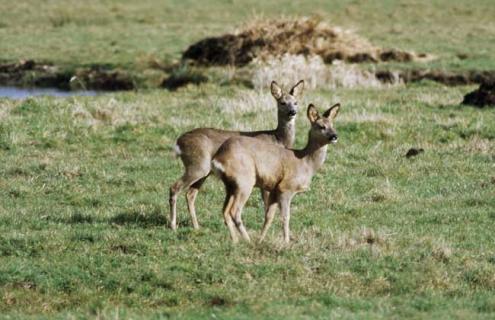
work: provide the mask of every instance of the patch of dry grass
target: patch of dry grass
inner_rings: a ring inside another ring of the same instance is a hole
[[[102,125],[119,126],[127,124],[135,125],[150,122],[151,120],[160,116],[160,111],[148,104],[138,102],[138,101],[132,103],[119,101],[115,99],[110,99],[107,101],[89,106],[87,104],[76,101],[74,103],[71,107],[71,116],[74,121],[90,127]]]
[[[340,234],[336,238],[335,246],[340,250],[350,251],[359,250],[364,248],[368,248],[372,253],[377,254],[379,253],[381,248],[388,248],[391,244],[392,239],[390,234],[382,230],[377,231],[372,228],[366,227],[362,227],[349,233],[345,232]]]
[[[398,124],[398,120],[391,116],[383,113],[377,113],[365,111],[359,110],[361,111],[355,111],[351,110],[347,113],[342,115],[339,120],[346,123],[377,123],[385,125],[391,125]]]
[[[10,114],[11,108],[10,109],[9,104],[0,104],[0,121],[1,121],[7,118]]]
[[[492,139],[483,138],[477,135],[471,137],[470,138],[465,144],[463,149],[467,152],[470,153],[478,153],[487,155],[488,154],[495,154],[495,141]]]
[[[391,201],[398,200],[399,196],[391,181],[388,178],[382,181],[367,193],[365,196],[370,202],[380,202]]]
[[[381,83],[376,77],[374,73],[363,69],[356,65],[337,62],[327,65],[323,62],[322,58],[318,56],[312,56],[306,57],[302,55],[292,55],[286,54],[280,57],[265,59],[266,60],[256,59],[250,66],[252,72],[251,81],[256,89],[268,87],[271,81],[275,79],[285,86],[295,83],[300,79],[304,79],[308,89],[333,89],[341,87],[346,88],[354,88],[358,87],[367,88],[381,88],[401,83],[397,76],[395,83],[387,84]]]
[[[275,109],[276,101],[270,93],[270,92],[266,90],[267,86],[265,86],[255,91],[251,90],[245,90],[238,94],[233,98],[226,98],[222,97],[215,100],[215,105],[220,108],[221,112],[230,115],[240,115],[252,112],[267,112]]]
[[[218,98],[214,97],[209,98],[208,104],[219,109],[222,114],[229,119],[231,125],[230,129],[246,131],[270,129],[276,128],[277,103],[269,91],[265,87],[258,90],[242,90],[236,93],[234,97],[227,98],[223,97]],[[252,119],[252,121],[245,121],[246,117]]]

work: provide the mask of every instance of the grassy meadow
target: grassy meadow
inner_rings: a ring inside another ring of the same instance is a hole
[[[280,219],[276,219],[264,244],[256,243],[264,219],[259,191],[254,191],[242,215],[254,242],[232,245],[222,219],[223,185],[214,178],[208,178],[196,203],[201,230],[192,230],[183,195],[178,202],[179,231],[167,229],[168,187],[182,174],[182,164],[171,153],[175,139],[185,131],[200,126],[254,130],[276,126],[275,102],[268,90],[258,92],[240,85],[208,83],[198,86],[191,85],[172,92],[158,89],[65,98],[41,97],[22,100],[0,99],[0,319],[170,318],[369,319],[494,319],[495,309],[495,110],[461,106],[462,97],[475,86],[449,87],[427,81],[419,83],[379,88],[347,88],[306,90],[300,104],[304,106],[297,119],[297,147],[304,147],[309,127],[304,108],[312,101],[321,110],[338,101],[343,105],[335,124],[340,142],[330,147],[324,167],[314,178],[309,192],[297,195],[292,204],[291,245],[283,245]],[[232,30],[255,17],[320,14],[334,24],[355,30],[378,45],[433,53],[440,58],[426,65],[450,69],[495,69],[495,6],[489,1],[363,1],[253,2],[209,0],[200,5],[195,1],[0,1],[0,60],[14,61],[23,57],[72,65],[109,64],[146,73],[149,59],[174,62],[191,42]],[[409,159],[404,156],[410,147],[424,148],[425,152]]]

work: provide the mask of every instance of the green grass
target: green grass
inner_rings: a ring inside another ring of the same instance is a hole
[[[179,231],[167,229],[168,187],[183,173],[180,161],[172,156],[172,144],[181,133],[198,126],[253,129],[275,127],[275,107],[246,110],[242,104],[265,100],[255,95],[242,99],[253,92],[233,83],[209,83],[171,91],[145,90],[87,97],[55,98],[41,97],[19,101],[0,99],[0,319],[51,318],[240,318],[333,318],[492,319],[495,315],[495,169],[495,119],[492,109],[478,109],[460,105],[463,95],[475,87],[446,87],[427,81],[412,85],[378,89],[306,90],[301,106],[313,102],[321,109],[339,101],[343,106],[336,123],[340,143],[329,148],[327,162],[313,180],[310,191],[295,197],[292,206],[292,243],[284,246],[280,223],[277,218],[264,244],[231,244],[220,212],[224,195],[222,183],[211,177],[198,197],[197,206],[201,231],[192,230],[183,196],[179,202]],[[87,1],[83,3],[62,1],[3,1],[0,16],[0,60],[39,59],[70,65],[104,63],[147,72],[146,61],[156,58],[162,61],[176,60],[191,41],[229,31],[255,16],[276,17],[282,15],[321,13],[325,19],[356,31],[378,45],[435,53],[441,58],[428,65],[453,69],[494,69],[495,45],[493,38],[495,8],[490,1],[461,2],[441,1],[370,1],[256,2],[252,8],[240,1],[211,1],[201,7],[192,1]],[[263,219],[260,195],[255,190],[242,214],[253,239],[257,240]],[[309,122],[302,111],[297,121],[297,147],[304,146]],[[410,147],[424,147],[425,152],[411,159],[403,157]],[[468,53],[468,59],[458,60],[457,53]]]
[[[431,53],[442,58],[429,64],[433,67],[452,69],[495,69],[495,21],[495,8],[491,0],[461,1],[453,2],[447,0],[423,1],[332,1],[320,0],[297,2],[287,0],[279,1],[254,1],[247,5],[244,1],[228,0],[210,0],[199,6],[196,1],[187,0],[162,2],[158,0],[136,1],[104,1],[90,0],[83,3],[76,1],[45,1],[41,6],[37,0],[27,0],[20,2],[5,1],[1,2],[0,25],[0,60],[32,59],[45,60],[68,65],[106,64],[123,66],[132,69],[146,69],[149,61],[155,59],[170,61],[179,58],[181,53],[193,42],[205,37],[229,32],[255,17],[301,16],[317,14],[332,24],[353,30],[380,46]],[[466,60],[457,59],[457,54],[467,54]]]
[[[495,125],[492,111],[457,106],[468,87],[447,88],[429,84],[381,90],[336,90],[332,92],[307,92],[304,103],[342,101],[343,107],[336,124],[341,139],[335,147],[330,148],[326,164],[313,181],[311,191],[297,196],[293,202],[292,243],[287,247],[282,244],[280,223],[275,223],[265,244],[231,244],[221,216],[223,192],[220,182],[210,178],[198,200],[201,231],[192,231],[182,197],[179,208],[180,231],[172,232],[166,228],[167,189],[181,173],[181,164],[171,153],[172,142],[182,132],[197,125],[231,127],[243,122],[254,129],[274,125],[275,113],[229,113],[215,102],[215,97],[226,97],[235,103],[247,92],[243,89],[205,85],[169,93],[155,91],[63,99],[39,98],[23,101],[1,100],[2,109],[8,110],[1,123],[0,153],[4,164],[0,170],[0,314],[12,318],[34,315],[56,316],[155,317],[197,317],[246,318],[256,315],[265,317],[414,318],[493,318],[495,311],[495,248],[492,231],[495,224],[494,177]],[[256,240],[263,218],[259,192],[252,194],[243,216]],[[304,144],[308,122],[302,114],[298,119],[298,147]],[[412,146],[425,147],[425,153],[407,160],[403,154]]]

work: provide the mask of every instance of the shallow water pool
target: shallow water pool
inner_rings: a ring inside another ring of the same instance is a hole
[[[31,97],[36,96],[53,96],[58,97],[81,96],[93,96],[98,93],[95,91],[89,90],[71,91],[67,91],[54,88],[23,88],[4,86],[0,86],[0,97],[5,97],[13,99],[22,99]]]

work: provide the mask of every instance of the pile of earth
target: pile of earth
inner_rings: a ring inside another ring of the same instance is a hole
[[[308,56],[315,55],[321,56],[326,63],[330,63],[335,60],[341,60],[352,63],[390,61],[406,62],[431,59],[428,55],[392,49],[384,49],[374,46],[367,40],[347,30],[331,26],[315,17],[307,18],[267,21],[257,21],[252,23],[245,28],[233,34],[227,34],[217,37],[209,37],[191,45],[183,54],[182,59],[191,60],[201,65],[230,65],[243,66],[250,63],[253,59],[287,54]]]

